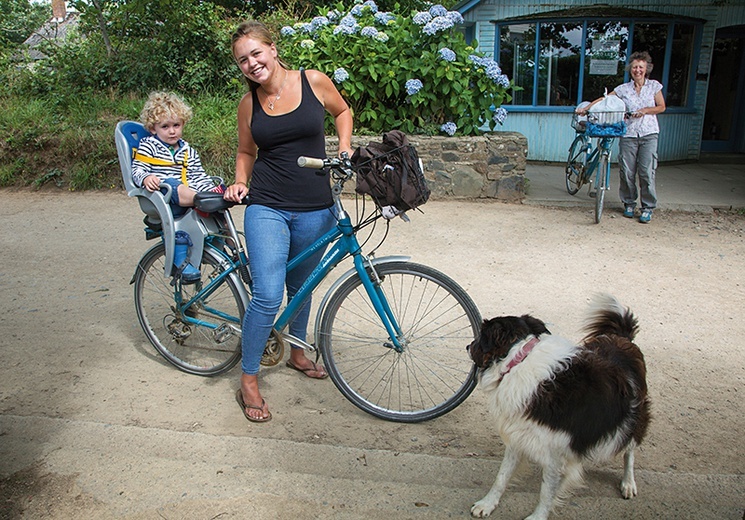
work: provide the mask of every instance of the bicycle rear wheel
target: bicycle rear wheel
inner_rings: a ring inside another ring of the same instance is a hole
[[[212,293],[184,309],[179,309],[176,303],[176,297],[179,292],[183,303],[187,302],[223,270],[220,255],[205,247],[201,266],[202,280],[192,285],[171,285],[171,278],[164,276],[165,246],[161,243],[150,249],[139,262],[133,281],[135,306],[139,322],[148,339],[155,348],[167,361],[183,371],[195,375],[212,376],[228,371],[237,363],[241,355],[241,322],[244,312],[244,304],[235,280],[230,276]],[[199,323],[189,323],[188,318],[195,318]]]
[[[597,177],[597,190],[595,200],[595,214],[594,212],[595,223],[599,223],[602,216],[605,193],[607,189],[607,182],[609,175],[610,164],[606,155],[601,155],[598,166]]]
[[[476,385],[476,368],[465,349],[478,334],[481,321],[480,312],[465,291],[449,277],[430,267],[408,262],[391,262],[377,265],[376,270],[381,280],[381,287],[404,334],[405,344],[403,352],[397,352],[392,346],[387,332],[372,305],[359,276],[355,275],[341,285],[331,297],[322,315],[318,343],[331,378],[343,395],[361,409],[379,418],[400,422],[419,422],[437,417],[454,409],[470,395]]]
[[[586,166],[587,154],[586,138],[579,133],[570,147],[567,161],[565,169],[565,175],[566,187],[569,194],[573,195],[577,193],[581,187],[586,181],[584,178]]]

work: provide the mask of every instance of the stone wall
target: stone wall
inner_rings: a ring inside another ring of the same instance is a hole
[[[475,137],[442,137],[410,136],[410,141],[416,148],[424,165],[425,175],[432,191],[432,199],[465,199],[488,198],[504,201],[519,202],[523,200],[525,193],[525,174],[527,151],[527,138],[521,134],[516,132],[497,132]],[[352,143],[354,148],[372,141],[380,141],[381,137],[367,136],[355,136]],[[328,137],[327,142],[329,156],[337,154],[337,141],[336,137]]]

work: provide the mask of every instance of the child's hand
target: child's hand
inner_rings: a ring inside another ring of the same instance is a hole
[[[160,179],[155,175],[148,175],[143,182],[143,187],[149,191],[153,192],[159,189],[160,183]]]

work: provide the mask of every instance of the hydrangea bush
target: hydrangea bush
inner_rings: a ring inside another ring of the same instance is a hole
[[[476,135],[503,122],[507,112],[501,105],[510,99],[511,82],[494,60],[475,51],[474,47],[467,45],[458,25],[463,23],[462,15],[436,4],[427,11],[415,12],[409,17],[380,11],[373,0],[355,3],[349,10],[340,4],[307,21],[301,21],[281,29],[279,43],[283,59],[297,67],[317,69],[332,77],[353,111],[356,129],[378,134],[393,129],[399,129],[407,133],[459,135]]]

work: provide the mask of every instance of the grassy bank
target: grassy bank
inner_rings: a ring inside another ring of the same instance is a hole
[[[53,94],[40,98],[29,98],[18,96],[0,96],[0,187],[40,187],[50,185],[73,191],[97,189],[122,189],[122,184],[113,134],[116,123],[122,120],[137,120],[145,99],[108,93],[62,97]],[[185,98],[194,110],[194,117],[185,129],[184,136],[200,153],[207,172],[231,180],[233,176],[235,151],[237,144],[235,116],[239,96],[232,97],[203,94]]]

